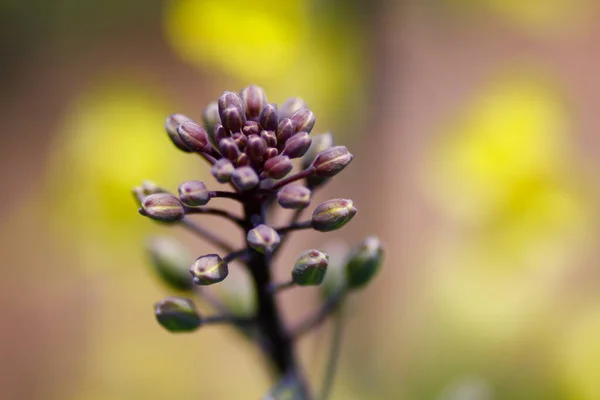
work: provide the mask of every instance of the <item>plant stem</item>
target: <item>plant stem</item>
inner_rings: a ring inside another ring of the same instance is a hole
[[[209,230],[205,228],[201,225],[193,222],[187,218],[183,218],[180,223],[203,239],[217,247],[227,253],[234,252],[235,250],[232,246],[224,241],[219,237]]]
[[[347,294],[346,289],[340,289],[340,290],[329,296],[318,311],[307,319],[299,324],[297,327],[292,330],[292,334],[293,338],[297,338],[317,327],[325,321],[329,315],[338,310]]]
[[[341,306],[334,314],[332,330],[333,329],[327,363],[325,373],[325,375],[320,393],[319,400],[327,400],[331,394],[336,373],[341,349],[343,326],[343,310]]]

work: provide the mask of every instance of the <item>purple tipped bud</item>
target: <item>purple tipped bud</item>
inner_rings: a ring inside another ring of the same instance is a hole
[[[303,156],[308,150],[311,144],[312,139],[307,132],[299,132],[294,135],[287,140],[284,147],[283,154],[291,158],[297,158]]]
[[[214,131],[217,124],[220,124],[220,116],[217,102],[211,102],[205,109],[203,115],[203,119],[206,131],[210,133]]]
[[[263,170],[261,177],[264,178],[280,179],[284,177],[292,170],[293,166],[291,161],[288,156],[281,155],[269,159],[265,162]]]
[[[351,251],[350,255],[345,267],[346,281],[349,289],[356,289],[365,286],[376,274],[380,268],[383,257],[383,248],[381,243],[377,237],[372,236],[366,238],[359,246]]]
[[[277,247],[280,242],[280,237],[276,231],[272,228],[266,225],[262,224],[256,227],[248,232],[247,237],[248,245],[257,251],[261,253],[266,254],[270,253]]]
[[[234,161],[239,157],[240,151],[237,144],[234,139],[230,138],[222,138],[218,143],[220,153],[229,160]]]
[[[260,113],[263,108],[267,103],[267,98],[265,92],[261,87],[254,85],[250,85],[242,90],[240,93],[240,97],[245,108],[246,116],[249,119],[257,119]]]
[[[258,122],[249,120],[250,121],[246,121],[245,125],[242,130],[242,133],[247,136],[253,135],[259,135],[261,130],[261,128]]]
[[[348,199],[333,199],[322,203],[314,210],[311,221],[313,228],[318,231],[325,232],[336,230],[341,228],[353,218],[357,211],[353,205],[353,201]]]
[[[236,166],[239,167],[241,167],[250,166],[251,162],[251,161],[247,154],[245,153],[241,153],[236,162]]]
[[[296,284],[301,286],[316,285],[321,284],[326,274],[329,261],[329,258],[327,254],[315,249],[306,251],[300,255],[296,262],[292,271],[292,281]]]
[[[189,180],[181,184],[178,189],[180,201],[184,204],[190,206],[204,206],[210,201],[211,197],[211,193],[203,182],[194,180]]]
[[[192,121],[191,119],[186,116],[182,114],[173,114],[168,116],[165,123],[165,127],[169,137],[175,146],[181,150],[185,152],[190,152],[190,151],[180,137],[177,131],[177,127],[183,123],[183,122]]]
[[[219,114],[222,118],[223,113],[226,109],[231,107],[237,109],[242,112],[244,112],[244,109],[241,97],[237,93],[233,92],[226,91],[218,98],[218,110]]]
[[[277,145],[277,138],[274,131],[270,131],[262,130],[260,133],[260,137],[265,141],[268,147],[276,147]]]
[[[162,222],[175,222],[181,220],[185,214],[183,206],[177,197],[167,193],[157,193],[146,197],[143,201],[140,210],[140,214]]]
[[[229,182],[233,173],[235,168],[231,161],[225,158],[221,158],[211,168],[211,172],[217,181],[221,183],[225,183]]]
[[[265,155],[265,160],[268,160],[275,157],[279,154],[279,152],[276,148],[270,147],[269,147],[266,152]]]
[[[282,150],[287,140],[296,133],[296,124],[291,119],[287,118],[281,121],[278,126],[276,133],[278,148]]]
[[[237,189],[242,191],[246,191],[251,189],[255,187],[259,184],[259,178],[255,171],[250,166],[246,166],[236,168],[232,175],[231,180]]]
[[[167,330],[173,333],[188,332],[196,330],[201,324],[201,318],[194,304],[190,299],[179,297],[169,297],[155,304],[155,316],[159,324]]]
[[[326,133],[318,135],[313,135],[311,145],[307,151],[302,158],[302,168],[305,169],[309,167],[314,161],[318,154],[332,147],[333,147],[333,137],[331,133]]]
[[[235,140],[236,144],[240,151],[243,151],[247,143],[248,138],[247,137],[247,136],[241,133],[234,133],[232,137]]]
[[[198,258],[190,268],[189,270],[194,284],[204,286],[209,285],[223,281],[228,276],[228,265],[218,254],[209,254]]]
[[[261,162],[265,153],[267,149],[267,145],[265,141],[261,138],[255,135],[251,135],[248,139],[245,150],[245,152],[248,156],[252,162],[257,163]]]
[[[311,191],[307,188],[301,185],[297,184],[291,184],[285,186],[277,192],[277,200],[281,207],[289,209],[299,209],[304,208],[310,205],[311,199]]]
[[[203,152],[204,148],[209,144],[208,136],[205,130],[199,125],[193,122],[187,121],[179,125],[177,129],[178,134],[181,140],[190,151],[197,152]]]
[[[279,120],[279,116],[276,104],[267,104],[260,113],[259,119],[259,123],[264,130],[271,130],[275,131],[277,129]]]
[[[286,100],[280,107],[280,118],[291,118],[298,110],[302,109],[307,108],[306,103],[301,98],[293,97]]]
[[[305,132],[310,133],[315,124],[316,120],[314,114],[308,109],[304,108],[297,111],[290,119],[296,123],[296,132],[304,131]]]
[[[220,114],[223,127],[228,131],[233,132],[241,132],[245,122],[245,116],[243,113],[243,111],[235,107],[228,107]]]
[[[354,156],[351,154],[345,146],[335,146],[321,152],[316,157],[312,164],[314,171],[313,175],[321,177],[333,177],[346,167],[352,160]]]
[[[163,192],[163,190],[159,188],[157,184],[151,181],[146,180],[139,186],[134,187],[132,191],[137,202],[141,207],[141,204],[146,197],[152,194],[159,193]]]
[[[222,139],[231,137],[231,135],[219,122],[216,126],[215,124],[214,133],[214,140],[218,148],[218,144]]]

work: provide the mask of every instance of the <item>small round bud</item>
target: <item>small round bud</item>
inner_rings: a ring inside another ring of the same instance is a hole
[[[266,142],[268,147],[276,147],[277,145],[277,138],[274,131],[272,131],[262,130],[260,133],[260,137]]]
[[[155,309],[155,316],[160,325],[164,327],[167,330],[174,333],[181,332],[188,332],[193,331],[201,325],[201,318],[194,304],[190,299],[179,297],[169,297],[154,305]]]
[[[352,250],[345,268],[346,278],[346,282],[349,289],[356,289],[365,286],[376,274],[380,268],[383,257],[383,248],[378,238],[373,236],[369,236],[358,247]]]
[[[256,135],[252,135],[248,137],[245,149],[245,152],[253,163],[258,163],[262,160],[265,153],[267,149],[267,144],[264,139]]]
[[[211,197],[211,193],[203,182],[195,180],[189,180],[181,184],[178,189],[180,201],[184,204],[190,206],[204,206],[210,201]]]
[[[276,231],[272,228],[266,225],[262,224],[256,227],[248,232],[247,237],[248,245],[257,251],[261,253],[266,254],[270,253],[279,245],[280,241],[280,237]]]
[[[348,199],[332,199],[322,203],[314,210],[311,221],[313,228],[318,231],[325,232],[336,230],[341,228],[353,218],[357,211],[353,205],[353,201]]]
[[[259,178],[255,171],[251,167],[247,166],[243,166],[235,169],[232,175],[231,180],[237,189],[242,191],[246,191],[255,188],[259,183]]]
[[[236,161],[240,154],[240,151],[236,142],[233,138],[222,138],[218,143],[218,147],[221,154],[226,158],[232,161]]]
[[[236,162],[236,166],[239,167],[251,166],[250,165],[250,159],[247,154],[243,153],[241,153]]]
[[[327,254],[315,249],[306,251],[300,255],[296,262],[292,271],[292,281],[296,284],[301,286],[318,285],[322,282],[326,274],[329,261],[329,258]]]
[[[213,134],[216,147],[218,147],[219,142],[223,139],[226,138],[230,138],[231,136],[230,132],[228,132],[219,122],[217,125],[216,123],[214,130],[214,134]]]
[[[140,210],[140,214],[162,222],[175,222],[181,220],[185,214],[183,206],[177,197],[167,193],[157,193],[146,197],[143,201]]]
[[[216,124],[220,124],[220,116],[217,102],[211,102],[205,109],[203,114],[203,118],[204,124],[206,131],[210,133],[215,131]]]
[[[272,147],[269,147],[266,152],[265,155],[265,160],[268,160],[275,157],[279,154],[279,152],[276,148]]]
[[[316,157],[312,164],[314,171],[313,175],[320,177],[333,177],[346,167],[352,161],[354,157],[345,146],[335,146],[321,152]]]
[[[175,146],[181,150],[185,152],[191,152],[179,136],[176,128],[184,122],[191,121],[193,120],[182,114],[173,114],[168,116],[165,123],[165,128],[169,137]]]
[[[241,132],[245,122],[245,116],[243,113],[243,111],[235,107],[228,107],[220,114],[223,127],[229,132]]]
[[[301,98],[297,97],[293,97],[286,100],[280,107],[280,118],[291,118],[298,110],[302,109],[307,108],[306,103]]]
[[[265,92],[261,87],[255,85],[251,85],[241,90],[240,94],[245,110],[247,119],[253,119],[258,118],[261,111],[267,102],[267,98]]]
[[[260,135],[261,129],[262,129],[257,121],[247,120],[242,130],[242,132],[245,136],[256,135]]]
[[[147,244],[147,251],[155,271],[160,276],[161,280],[173,289],[183,291],[190,290],[193,285],[191,280],[187,271],[191,258],[188,253],[187,248],[174,238],[166,237],[154,237],[149,240]]]
[[[228,265],[218,254],[209,254],[198,258],[190,268],[189,270],[194,284],[203,286],[217,283],[222,281],[228,276]]]
[[[299,209],[304,208],[310,205],[311,199],[311,191],[304,186],[297,184],[290,184],[285,186],[277,192],[277,200],[281,207],[289,209]]]
[[[316,135],[312,136],[312,141],[310,146],[308,150],[302,158],[302,168],[305,169],[309,167],[313,162],[319,153],[333,147],[333,137],[331,133],[323,133],[325,134]]]
[[[218,112],[221,117],[223,113],[227,108],[233,107],[231,108],[236,108],[243,113],[244,109],[243,104],[241,98],[237,93],[233,92],[226,91],[218,98]]]
[[[247,136],[242,133],[237,132],[232,135],[232,138],[235,142],[239,150],[242,151],[244,150],[248,140]]]
[[[260,113],[259,119],[259,123],[264,130],[271,130],[275,131],[277,129],[279,121],[279,116],[276,104],[266,104]]]
[[[311,144],[311,138],[307,132],[299,132],[294,135],[287,140],[284,147],[283,154],[291,158],[297,158],[302,156],[306,153],[309,148]]]
[[[152,194],[159,193],[163,192],[163,190],[159,188],[157,184],[148,180],[144,180],[140,186],[137,186],[132,189],[132,192],[139,206],[141,206],[141,204],[146,197]]]
[[[316,119],[313,113],[307,108],[303,108],[294,113],[290,120],[296,123],[296,132],[303,131],[309,133],[315,125]]]
[[[295,122],[288,118],[284,118],[279,124],[276,133],[277,143],[280,150],[284,148],[286,141],[296,133],[296,127]]]
[[[211,168],[211,173],[219,183],[226,183],[230,181],[232,175],[235,169],[235,168],[231,161],[225,158],[220,158]]]
[[[186,121],[179,125],[177,129],[178,134],[181,140],[190,151],[197,152],[203,152],[204,148],[209,144],[208,136],[205,130],[199,125],[195,123],[190,121]]]
[[[284,177],[292,170],[293,166],[291,161],[288,156],[281,155],[269,159],[265,162],[263,171],[261,177],[265,178],[280,179]]]

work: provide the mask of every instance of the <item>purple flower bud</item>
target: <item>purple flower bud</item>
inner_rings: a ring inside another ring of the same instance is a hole
[[[228,107],[220,114],[223,127],[229,132],[241,132],[245,122],[245,116],[243,113],[243,111],[235,107]]]
[[[218,112],[222,119],[223,112],[228,108],[232,107],[237,109],[245,115],[244,109],[241,97],[237,93],[233,92],[226,91],[218,98]]]
[[[177,129],[178,134],[181,140],[184,144],[190,151],[197,152],[203,152],[205,146],[209,144],[208,136],[205,130],[199,125],[195,123],[190,121],[186,121],[179,125]]]
[[[313,228],[318,231],[325,232],[336,230],[341,228],[353,218],[357,211],[354,207],[352,200],[346,199],[333,199],[322,203],[314,210],[311,221]]]
[[[346,167],[352,160],[354,156],[351,154],[345,146],[335,146],[321,152],[316,157],[312,164],[314,171],[313,175],[321,177],[333,177]]]
[[[134,187],[132,191],[137,202],[141,207],[141,204],[146,197],[152,194],[160,193],[164,191],[157,186],[156,183],[146,180],[139,186]]]
[[[268,147],[276,147],[277,145],[277,138],[274,131],[270,131],[262,130],[260,133],[260,137],[265,141]]]
[[[239,157],[240,151],[237,144],[234,139],[230,138],[222,138],[218,143],[220,153],[229,160],[234,161]]]
[[[304,108],[297,111],[290,119],[296,123],[296,132],[304,131],[305,132],[310,133],[315,124],[316,120],[314,114],[308,109]]]
[[[299,209],[304,208],[310,205],[311,199],[311,191],[307,188],[299,184],[290,184],[285,186],[277,192],[277,200],[281,207],[289,209]]]
[[[349,289],[356,289],[365,286],[376,274],[380,268],[383,257],[383,248],[381,243],[377,237],[372,236],[366,238],[358,247],[352,250],[345,266],[346,282]]]
[[[243,151],[246,145],[247,141],[247,136],[241,133],[234,133],[232,137],[235,141],[237,146],[240,151]]]
[[[236,162],[236,166],[239,167],[241,167],[250,166],[251,162],[250,159],[246,153],[241,153]]]
[[[296,124],[291,119],[287,118],[282,120],[279,124],[276,132],[277,144],[279,149],[282,150],[287,140],[296,133]]]
[[[280,118],[291,118],[298,110],[302,109],[307,108],[306,103],[301,98],[293,97],[286,100],[280,107]]]
[[[240,93],[240,97],[245,108],[246,116],[249,119],[257,119],[261,111],[267,102],[267,98],[265,92],[261,87],[254,85],[250,85],[242,90]]]
[[[314,161],[318,154],[332,147],[333,147],[333,137],[331,133],[326,133],[318,135],[313,135],[311,145],[307,151],[302,158],[302,168],[305,169],[309,167]]]
[[[216,126],[215,124],[214,133],[214,141],[218,148],[218,144],[222,139],[226,138],[230,138],[231,136],[230,132],[228,132],[219,122]]]
[[[270,147],[266,151],[264,159],[267,160],[268,160],[275,157],[279,154],[279,152],[276,148]]]
[[[264,178],[280,179],[284,177],[292,170],[293,166],[291,161],[288,156],[281,155],[269,159],[265,162],[263,170],[261,177]]]
[[[181,150],[185,152],[190,152],[190,151],[179,136],[177,132],[177,127],[183,123],[183,122],[192,121],[191,119],[186,116],[182,114],[173,114],[168,116],[165,123],[165,127],[169,137],[175,146]]]
[[[231,180],[237,189],[242,191],[246,191],[255,188],[259,183],[259,178],[255,171],[250,166],[246,166],[236,168],[232,175]]]
[[[259,123],[264,130],[271,130],[275,131],[278,126],[279,119],[277,107],[275,104],[266,104],[260,113],[259,119]]]
[[[261,162],[265,153],[267,149],[266,141],[256,135],[250,135],[246,144],[245,152],[248,156],[252,162],[257,163]]]
[[[297,158],[303,156],[308,150],[311,144],[312,139],[307,132],[299,132],[294,135],[287,140],[284,147],[283,154],[291,158]]]
[[[139,212],[143,215],[162,222],[175,222],[181,220],[185,214],[183,206],[177,197],[167,193],[157,193],[148,196],[143,200]]]
[[[228,265],[218,254],[209,254],[198,258],[190,268],[190,273],[193,277],[192,280],[194,284],[204,286],[209,285],[223,281],[228,275]]]
[[[329,261],[329,258],[327,254],[315,249],[306,251],[300,255],[296,262],[292,271],[292,281],[296,284],[301,286],[316,285],[321,284],[326,274]]]
[[[245,125],[242,130],[242,133],[247,136],[253,135],[259,135],[261,130],[259,123],[255,121],[249,120],[250,121],[246,121]]]
[[[190,299],[179,297],[169,297],[154,305],[155,309],[155,316],[159,324],[172,333],[187,332],[196,330],[202,323],[201,318],[194,304]]]
[[[217,102],[211,102],[205,109],[203,115],[203,119],[205,128],[208,133],[214,132],[216,125],[221,123],[220,116]]]
[[[270,253],[277,247],[280,242],[280,238],[277,232],[272,228],[266,225],[262,224],[256,227],[248,232],[247,237],[248,245],[257,251],[261,253],[266,254]]]
[[[211,197],[211,193],[203,182],[195,180],[189,180],[181,184],[178,189],[180,201],[184,204],[190,206],[204,206],[210,201]]]
[[[235,168],[231,161],[225,158],[221,158],[211,168],[211,172],[217,181],[221,183],[225,183],[229,182]]]

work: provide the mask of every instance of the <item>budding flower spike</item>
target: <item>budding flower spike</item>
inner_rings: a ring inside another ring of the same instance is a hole
[[[313,330],[340,308],[346,295],[366,285],[380,269],[382,254],[380,241],[373,237],[368,238],[348,255],[346,264],[329,265],[329,255],[315,248],[301,253],[293,266],[287,266],[288,281],[275,282],[277,255],[296,230],[330,232],[342,228],[358,213],[352,200],[339,198],[326,201],[316,206],[310,218],[302,220],[303,212],[310,206],[313,193],[348,167],[354,157],[345,146],[334,146],[331,133],[311,134],[318,119],[302,99],[293,97],[278,105],[269,101],[264,89],[251,85],[238,92],[226,91],[204,109],[200,123],[183,114],[174,113],[165,118],[165,130],[174,148],[208,163],[213,184],[190,177],[179,185],[175,193],[147,180],[132,190],[141,215],[157,221],[183,227],[215,249],[203,255],[189,254],[184,246],[173,238],[161,236],[149,240],[147,249],[155,273],[172,291],[201,298],[219,314],[209,317],[201,316],[192,299],[170,296],[155,304],[155,318],[160,325],[171,332],[189,332],[213,323],[228,323],[257,345],[279,376],[278,388],[284,387],[292,399],[315,400],[313,389],[307,380],[296,356],[296,342],[300,336]],[[295,327],[285,325],[277,295],[281,290],[321,285],[329,269],[342,272],[336,290],[330,292],[321,307]],[[244,268],[249,276],[255,299],[244,308],[253,310],[249,317],[240,317],[228,301],[223,301],[206,286],[218,284],[229,277],[230,269]],[[231,237],[221,237],[213,219],[208,226],[201,219],[207,215],[220,218],[241,231],[244,246],[237,248],[230,243]],[[236,203],[238,210],[231,211],[219,205],[227,202]],[[283,214],[288,214],[286,223],[274,225],[273,221],[282,219]],[[226,185],[228,189],[218,190],[212,185]]]

